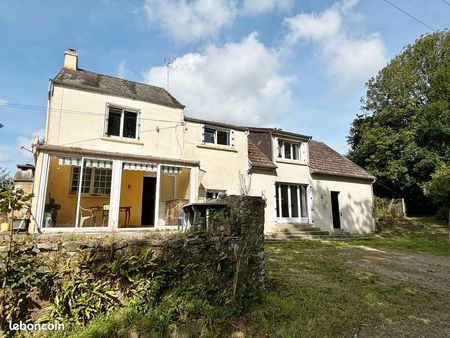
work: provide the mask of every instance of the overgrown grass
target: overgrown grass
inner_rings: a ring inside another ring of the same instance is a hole
[[[130,331],[152,333],[155,337],[163,333],[156,328],[170,328],[164,334],[178,332],[181,336],[204,337],[326,337],[341,337],[360,336],[381,322],[386,323],[400,321],[411,316],[421,317],[422,305],[428,303],[433,295],[404,282],[368,271],[363,271],[347,263],[345,253],[338,247],[342,245],[363,245],[371,247],[383,247],[442,255],[447,254],[447,229],[445,223],[433,218],[420,218],[397,222],[385,223],[382,232],[371,235],[370,240],[354,240],[346,242],[325,242],[319,240],[266,244],[266,290],[260,302],[252,305],[246,313],[239,316],[202,303],[199,298],[178,297],[173,294],[164,299],[156,309],[144,314],[132,307],[127,307],[95,319],[82,331],[75,327],[66,330],[65,337],[97,337],[126,336]],[[197,315],[183,320],[184,311],[194,311]],[[172,316],[174,312],[178,312],[178,320],[174,321]]]
[[[272,244],[266,245],[267,259],[267,290],[262,303],[244,317],[243,331],[249,336],[258,337],[336,337],[357,335],[363,327],[384,318],[397,321],[406,313],[411,313],[426,297],[403,283],[388,281],[379,276],[366,272],[359,272],[346,265],[334,243],[328,244],[318,241],[304,241],[299,242]]]
[[[379,232],[372,234],[364,240],[352,240],[347,243],[351,245],[364,245],[377,248],[390,248],[395,249],[429,253],[437,255],[448,255],[449,251],[448,240],[448,227],[446,221],[433,217],[420,217],[421,218],[393,219],[387,219],[383,220],[383,226]]]

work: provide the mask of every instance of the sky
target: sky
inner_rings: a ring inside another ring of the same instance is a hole
[[[14,175],[16,163],[33,163],[32,155],[21,147],[30,148],[34,137],[44,135],[48,82],[61,70],[65,49],[74,48],[78,51],[79,68],[167,88],[167,71],[165,60],[172,60],[169,73],[169,92],[185,105],[186,116],[250,126],[269,126],[308,135],[325,142],[343,155],[348,151],[347,138],[353,120],[360,111],[360,100],[366,92],[365,83],[406,46],[424,34],[448,28],[450,24],[450,0],[392,0],[388,1],[420,20],[421,24],[383,0],[343,0],[339,1],[309,0],[151,0],[120,1],[0,0],[0,122],[5,126],[0,129],[0,166]]]

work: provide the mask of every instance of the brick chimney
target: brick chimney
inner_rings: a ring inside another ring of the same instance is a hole
[[[70,48],[64,52],[64,68],[73,70],[77,70],[78,66],[78,57],[77,53],[75,49]]]

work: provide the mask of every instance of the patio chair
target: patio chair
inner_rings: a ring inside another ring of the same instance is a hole
[[[95,225],[95,217],[93,211],[90,209],[85,208],[80,205],[80,216],[79,227],[83,227],[85,222],[85,221],[89,220],[89,226],[92,226],[93,220]]]

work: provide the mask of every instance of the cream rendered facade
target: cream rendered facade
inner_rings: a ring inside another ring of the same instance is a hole
[[[278,190],[289,189],[289,209],[297,201],[299,222],[333,231],[333,217],[331,209],[330,191],[339,191],[340,224],[342,229],[356,233],[368,232],[374,229],[372,210],[372,188],[370,180],[311,174],[309,159],[309,138],[284,135],[280,139],[301,144],[302,159],[292,160],[277,158],[277,143],[280,136],[272,136],[272,160],[277,168],[270,170],[253,168],[249,156],[249,129],[185,117],[182,104],[166,104],[105,91],[53,81],[50,87],[44,140],[35,146],[36,164],[32,212],[37,220],[29,231],[114,231],[134,229],[157,229],[175,225],[169,208],[178,208],[183,203],[192,203],[203,199],[208,191],[223,191],[230,195],[241,193],[243,181],[248,182],[250,195],[262,196],[266,201],[265,232],[276,232],[279,223],[295,221],[280,217],[281,199]],[[109,107],[117,107],[135,112],[137,117],[136,137],[131,138],[107,135]],[[205,142],[205,128],[222,131],[228,135],[228,144]],[[66,54],[65,66],[69,75],[78,73],[76,54],[70,52]],[[153,209],[151,227],[143,227],[145,209]],[[147,199],[143,198],[146,182],[151,180],[155,186]],[[108,184],[100,194],[89,193],[97,189],[96,181]],[[132,214],[124,221],[123,210]],[[101,182],[102,176],[106,171],[110,176]],[[102,213],[94,221],[94,211]],[[300,221],[300,204],[303,217]],[[128,88],[134,84],[126,81]],[[112,81],[119,80],[108,77]]]

